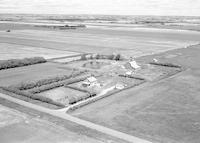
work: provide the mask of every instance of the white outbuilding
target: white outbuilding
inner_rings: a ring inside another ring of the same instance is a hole
[[[91,76],[92,77],[89,77],[81,84],[85,87],[90,86],[96,83],[97,83],[97,79],[95,77]]]

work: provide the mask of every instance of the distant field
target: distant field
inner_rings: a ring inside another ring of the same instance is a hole
[[[40,79],[46,79],[44,78],[60,75],[64,75],[71,74],[71,70],[70,70],[63,65],[56,64],[52,63],[42,63],[44,64],[39,64],[22,67],[17,68],[13,68],[5,70],[0,70],[0,86],[7,86],[19,83],[21,82],[36,81]]]
[[[69,52],[69,51],[81,53],[95,53],[97,52],[106,54],[115,52],[116,53],[120,53],[128,56],[132,56],[136,57],[149,54],[157,53],[173,49],[182,48],[192,44],[198,43],[200,40],[200,33],[192,31],[171,30],[153,29],[134,29],[130,31],[125,30],[121,29],[116,30],[108,29],[102,29],[88,28],[88,29],[60,31],[40,30],[26,29],[28,30],[14,30],[9,33],[2,31],[0,33],[0,42],[9,43],[20,45],[36,47],[40,47],[53,50],[62,50],[64,55],[65,51]]]

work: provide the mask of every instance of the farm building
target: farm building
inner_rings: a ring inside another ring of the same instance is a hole
[[[131,69],[135,70],[140,68],[140,67],[137,63],[137,62],[133,60],[134,61],[130,61],[125,64],[126,69]]]
[[[90,86],[96,83],[97,83],[97,79],[95,77],[91,76],[92,77],[89,77],[81,84],[85,87]]]

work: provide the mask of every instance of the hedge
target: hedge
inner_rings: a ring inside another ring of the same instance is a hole
[[[53,83],[46,85],[45,85],[38,87],[28,90],[30,93],[35,94],[39,93],[52,89],[63,86],[64,85],[64,81],[62,81],[60,82]]]
[[[14,87],[20,90],[26,90],[31,89],[36,87],[40,87],[40,86],[49,84],[61,81],[77,76],[86,72],[87,71],[78,71],[70,75],[57,76],[48,78],[46,79],[42,79],[38,81],[32,82],[20,83],[16,85],[14,85]]]
[[[86,99],[90,97],[90,95],[91,94],[87,93],[83,96],[71,96],[68,98],[69,102],[69,104],[73,104],[82,100]]]
[[[120,60],[124,60],[124,58],[119,54],[104,55],[102,54],[95,54],[88,56],[86,54],[82,54],[80,59],[82,62],[82,60],[97,59],[106,59],[119,61]]]
[[[4,90],[12,93],[19,95],[27,97],[32,99],[37,100],[51,104],[61,107],[65,107],[65,105],[58,102],[54,101],[51,99],[43,96],[35,95],[31,93],[25,91],[21,91],[15,88],[7,87],[0,87]]]
[[[154,62],[150,62],[150,64],[155,65],[161,66],[172,67],[177,68],[181,68],[181,66],[180,65],[176,65],[171,63],[162,63]]]
[[[34,94],[46,91],[54,88],[63,86],[67,84],[70,84],[81,81],[90,76],[88,75],[84,75],[79,77],[63,80],[64,81],[60,81],[49,84],[38,87],[33,88],[28,91],[33,94]]]
[[[16,59],[4,60],[0,61],[0,70],[12,68],[26,66],[40,63],[44,63],[47,62],[46,59],[45,59],[42,57],[34,57],[32,58]]]
[[[120,75],[122,74],[118,75],[121,77],[125,77],[132,78],[138,80],[146,80],[144,78],[136,76],[130,75]]]
[[[93,92],[87,92],[89,91],[85,92],[86,93],[85,96],[77,96],[73,97],[75,96],[71,97],[73,96],[69,97],[69,104],[73,104],[78,102],[89,98],[90,97],[96,96],[97,94]],[[74,88],[73,88],[71,89],[78,90]],[[79,91],[81,91],[80,89]],[[82,92],[84,92],[83,90]],[[70,88],[71,88],[71,87],[70,86]]]

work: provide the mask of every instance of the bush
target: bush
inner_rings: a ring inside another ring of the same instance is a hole
[[[44,58],[40,57],[35,57],[31,58],[18,59],[4,60],[0,61],[0,70],[5,69],[13,68],[18,67],[26,66],[40,63],[45,63],[46,61]]]
[[[113,60],[115,56],[112,54],[113,55],[109,55],[106,57],[110,60]]]
[[[120,75],[122,74],[118,75],[121,77],[125,77],[132,78],[138,80],[144,80],[145,82],[145,79],[141,77],[130,75]]]
[[[90,76],[89,74],[87,75],[85,75],[73,78],[69,79],[66,81],[65,82],[65,86],[69,85],[70,84],[71,84],[85,80],[86,78]]]
[[[45,85],[31,89],[29,91],[30,93],[35,94],[39,93],[52,89],[63,86],[64,85],[64,81],[62,82],[58,82],[46,85]]]
[[[123,60],[125,59],[121,56],[123,55],[117,54],[106,55],[100,54],[96,54],[95,56],[95,54],[88,56],[88,59],[87,57],[84,53],[83,56],[82,54],[80,60],[96,59],[102,59],[117,60]]]
[[[95,58],[98,59],[100,59],[100,55],[98,53]]]
[[[90,55],[90,59],[93,59],[93,55]]]
[[[81,56],[81,60],[87,60],[87,58],[85,54],[82,54]]]
[[[115,58],[115,60],[119,61],[121,57],[120,53],[119,55],[118,53]]]
[[[89,95],[91,94],[87,93],[83,96],[71,96],[68,98],[69,102],[69,104],[73,104],[85,99],[89,98],[91,96]]]

